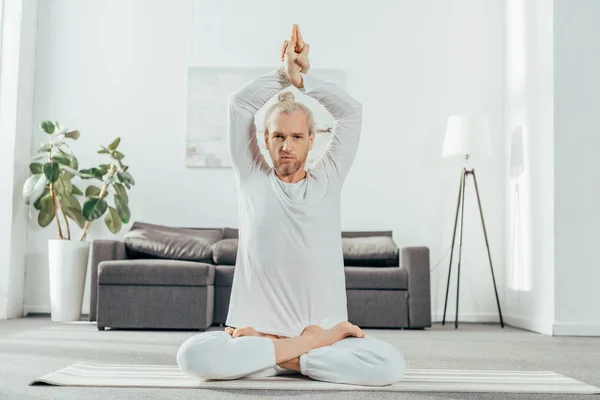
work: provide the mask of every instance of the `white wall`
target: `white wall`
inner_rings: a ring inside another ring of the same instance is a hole
[[[34,121],[50,118],[83,132],[79,143],[74,146],[82,165],[97,162],[96,148],[118,135],[137,184],[130,195],[133,220],[188,226],[237,226],[237,202],[233,175],[230,169],[185,169],[186,74],[188,65],[277,67],[280,45],[289,34],[292,23],[299,23],[306,41],[311,44],[313,67],[346,69],[348,91],[364,103],[363,140],[344,190],[342,212],[344,229],[392,229],[398,245],[429,245],[433,264],[444,258],[432,275],[433,318],[441,318],[461,163],[442,160],[441,155],[446,118],[455,113],[483,113],[491,119],[494,158],[476,166],[498,287],[504,287],[504,171],[503,58],[504,2],[500,0],[426,1],[334,2],[308,0],[291,12],[275,0],[214,2],[190,2],[148,1],[107,1],[96,3],[59,0],[40,4]],[[461,275],[460,320],[498,320],[484,239],[472,184],[468,191]],[[27,255],[26,311],[48,311],[46,240],[55,236],[55,228],[42,230],[31,222]],[[98,223],[89,238],[113,237]],[[447,320],[453,320],[455,295],[451,290]],[[42,134],[35,132],[33,150]]]
[[[507,319],[511,324],[542,333],[551,334],[554,316],[554,178],[553,69],[553,3],[543,0],[508,0],[506,6],[505,133],[506,163],[506,248],[507,272],[506,291]],[[522,169],[518,168],[517,152],[511,151],[514,131],[522,129]],[[519,172],[511,173],[511,165]]]
[[[0,166],[3,176],[4,190],[0,191],[0,242],[2,246],[0,253],[0,319],[17,317],[22,314],[27,228],[27,209],[23,206],[22,187],[29,174],[28,163],[31,141],[31,126],[33,107],[33,98],[37,5],[37,0],[26,1],[13,0],[0,3],[2,18],[0,82]]]
[[[597,97],[600,90],[600,31],[597,22],[600,18],[600,3],[593,0],[581,0],[574,6],[572,1],[555,0],[554,22],[555,26],[554,47],[555,72],[554,76],[555,98],[555,149],[556,207],[555,217],[556,249],[556,283],[555,290],[556,302],[554,330],[556,334],[600,335],[600,292],[598,288],[600,273],[596,252],[600,236],[597,231],[600,224],[600,162],[597,155],[600,144],[600,122],[598,118],[599,104]]]

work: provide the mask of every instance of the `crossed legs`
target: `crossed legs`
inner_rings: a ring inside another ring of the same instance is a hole
[[[315,380],[337,383],[374,386],[388,385],[399,381],[403,375],[405,364],[402,354],[394,347],[378,339],[366,336],[362,337],[347,335],[334,341],[332,330],[324,330],[294,338],[276,339],[272,337],[261,336],[249,336],[233,337],[230,333],[219,331],[201,333],[190,338],[182,344],[177,354],[177,362],[182,371],[188,375],[201,379],[212,379],[227,380],[245,377],[260,377],[298,373],[296,371]],[[325,344],[328,340],[333,343]],[[304,345],[306,350],[301,350]]]

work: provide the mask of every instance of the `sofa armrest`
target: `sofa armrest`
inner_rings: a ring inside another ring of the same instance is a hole
[[[406,268],[408,275],[408,290],[409,324],[409,328],[418,328],[431,327],[431,298],[430,275],[430,256],[428,247],[417,246],[419,247],[407,247],[402,249],[402,268]]]
[[[91,247],[91,251],[90,260],[91,264],[90,277],[90,300],[89,321],[96,321],[97,314],[98,266],[100,262],[114,260],[123,260],[127,259],[127,255],[125,246],[123,242],[116,240],[93,240]]]

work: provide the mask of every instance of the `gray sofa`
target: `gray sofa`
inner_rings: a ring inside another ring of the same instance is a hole
[[[237,228],[178,228],[140,222],[135,222],[122,240],[94,240],[91,249],[90,309],[89,320],[97,322],[98,329],[112,328],[204,330],[212,325],[225,324],[228,310],[237,252]],[[421,329],[431,326],[429,249],[425,247],[412,247],[398,248],[393,240],[391,231],[370,232],[342,232],[349,321],[365,328],[402,328]]]

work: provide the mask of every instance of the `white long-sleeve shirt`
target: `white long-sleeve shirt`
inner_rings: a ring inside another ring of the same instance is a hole
[[[299,336],[307,325],[318,325],[326,329],[342,321],[347,321],[346,291],[341,239],[340,200],[342,185],[354,159],[359,141],[362,116],[362,105],[334,84],[303,73],[304,88],[299,90],[319,101],[330,113],[335,121],[329,145],[323,156],[307,169],[307,176],[298,183],[287,183],[278,178],[263,156],[258,145],[254,120],[256,112],[272,97],[290,85],[281,70],[277,69],[246,84],[229,98],[228,129],[229,151],[237,178],[239,198],[239,243],[227,321],[228,326],[237,327],[249,325],[259,332],[288,337]]]

